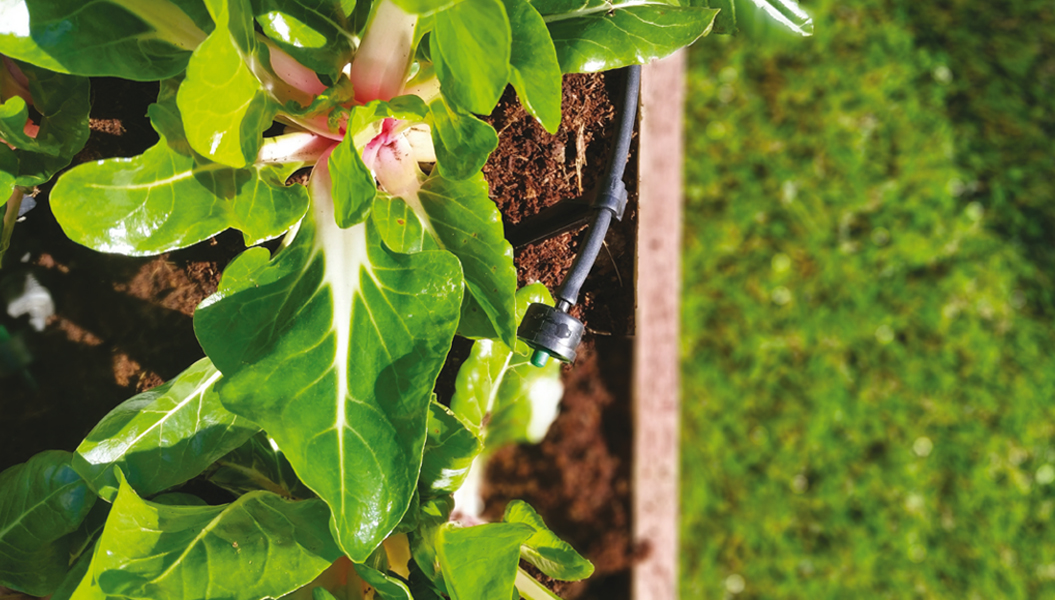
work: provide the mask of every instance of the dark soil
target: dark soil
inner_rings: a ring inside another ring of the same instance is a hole
[[[46,186],[37,193],[38,205],[15,230],[9,263],[0,274],[0,287],[16,285],[28,271],[52,293],[57,311],[41,334],[0,312],[0,323],[24,340],[34,359],[27,372],[33,383],[10,376],[0,380],[0,471],[48,448],[72,450],[99,419],[122,400],[170,379],[203,355],[191,329],[194,306],[215,290],[224,266],[244,248],[239,234],[229,232],[191,248],[146,259],[96,253],[66,239],[49,211]],[[498,519],[509,499],[523,498],[533,505],[552,528],[594,562],[597,572],[588,581],[570,585],[554,582],[554,587],[564,598],[628,599],[631,548],[629,471],[632,432],[629,397],[634,306],[633,296],[636,214],[636,162],[626,167],[631,199],[623,222],[614,224],[574,313],[585,322],[588,332],[575,365],[563,368],[566,390],[560,416],[541,445],[506,448],[497,453],[488,469],[487,516]],[[604,174],[609,141],[614,129],[623,84],[620,75],[571,75],[564,82],[564,119],[557,135],[550,135],[520,107],[511,89],[490,119],[503,141],[484,169],[495,201],[510,227],[554,203],[588,193]],[[158,140],[144,114],[156,95],[157,85],[104,79],[93,81],[92,135],[75,162],[138,154]],[[554,290],[571,264],[584,231],[580,229],[515,251],[520,285],[540,281]],[[458,363],[466,357],[471,344],[457,339],[439,386],[450,386]]]

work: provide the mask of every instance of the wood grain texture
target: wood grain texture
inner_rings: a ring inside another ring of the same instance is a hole
[[[642,554],[633,569],[632,600],[674,600],[677,596],[678,539],[679,386],[679,336],[680,262],[682,215],[682,117],[685,88],[686,54],[682,51],[666,59],[645,66],[642,73],[641,112],[639,127],[639,189],[636,332],[633,395],[634,400],[633,531],[635,546]]]

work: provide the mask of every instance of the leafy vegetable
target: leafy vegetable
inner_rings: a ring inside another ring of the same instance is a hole
[[[202,359],[171,381],[125,401],[102,419],[79,446],[73,460],[74,468],[100,496],[111,502],[117,491],[116,468],[120,468],[130,485],[141,494],[152,495],[186,481],[199,474],[229,451],[237,447],[258,431],[258,427],[230,413],[221,406],[215,387],[221,376],[208,359]]]
[[[172,103],[150,105],[148,113],[161,138],[159,142],[142,155],[131,159],[112,159],[80,165],[62,177],[52,191],[52,211],[70,239],[100,251],[121,253],[134,256],[153,254],[194,244],[231,227],[242,230],[247,244],[255,244],[279,235],[302,217],[308,206],[307,192],[300,186],[285,186],[285,180],[300,163],[255,165],[244,169],[235,169],[210,161],[193,151],[186,141],[179,114]]]
[[[553,595],[516,566],[521,556],[555,578],[588,577],[593,566],[559,538],[523,503],[510,504],[504,522],[467,527],[452,521],[453,495],[475,489],[486,455],[501,443],[539,440],[554,415],[561,390],[557,365],[535,370],[515,330],[529,302],[551,301],[541,284],[518,291],[513,253],[481,170],[499,139],[484,119],[511,83],[527,112],[554,133],[561,117],[561,72],[604,70],[664,56],[708,33],[723,12],[719,27],[733,28],[740,2],[711,6],[655,0],[156,0],[0,0],[0,197],[5,203],[0,253],[10,237],[25,191],[63,170],[88,138],[88,75],[162,82],[147,115],[161,139],[142,155],[81,164],[62,175],[51,191],[51,209],[71,239],[101,251],[145,256],[194,245],[231,227],[242,232],[247,247],[281,237],[273,252],[253,246],[227,266],[217,292],[197,307],[193,326],[207,356],[169,382],[123,402],[92,429],[75,454],[48,452],[0,474],[0,556],[0,583],[34,594],[56,593],[56,598],[194,598],[389,599],[549,598]],[[478,340],[461,370],[450,409],[434,401],[433,389],[456,332]],[[806,22],[793,3],[753,0],[782,22],[806,32]],[[221,487],[235,497],[231,503],[210,507],[189,480]],[[310,185],[286,185],[303,168]],[[459,517],[475,518],[459,504]]]
[[[342,230],[335,224],[329,191],[312,179],[313,211],[302,223],[289,245],[270,263],[263,249],[249,250],[226,269],[219,294],[205,301],[195,315],[195,327],[204,348],[225,375],[219,387],[223,403],[232,411],[260,424],[277,442],[302,480],[331,506],[338,541],[352,559],[362,561],[398,523],[410,503],[420,467],[430,393],[453,336],[461,299],[461,273],[455,257],[438,249],[404,256],[383,248],[374,226],[367,222]]]
[[[42,596],[52,593],[62,580],[68,568],[71,549],[71,536],[88,514],[95,500],[87,484],[70,466],[71,453],[54,450],[38,454],[25,463],[11,467],[0,473],[0,557],[0,584],[31,595]]]
[[[122,481],[92,563],[92,574],[104,594],[145,598],[219,597],[248,600],[290,592],[314,578],[341,554],[327,531],[328,514],[325,504],[318,500],[291,502],[264,491],[250,492],[231,504],[220,506],[168,506],[142,500]]]

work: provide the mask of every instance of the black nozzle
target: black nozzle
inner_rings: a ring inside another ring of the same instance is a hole
[[[522,339],[533,349],[532,364],[538,367],[543,367],[550,356],[567,363],[573,362],[576,356],[576,350],[580,342],[584,328],[583,324],[573,316],[562,310],[561,306],[554,307],[538,303],[534,303],[529,306],[517,332],[518,337]]]

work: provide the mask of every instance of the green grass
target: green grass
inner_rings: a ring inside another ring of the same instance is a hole
[[[1055,303],[1051,233],[1055,226],[1055,10],[1040,2],[1011,2],[1002,8],[956,0],[940,4],[870,0],[849,3],[822,0],[804,4],[818,23],[814,39],[763,45],[740,38],[710,37],[691,51],[687,134],[683,336],[684,391],[681,596],[685,598],[1055,598]]]

